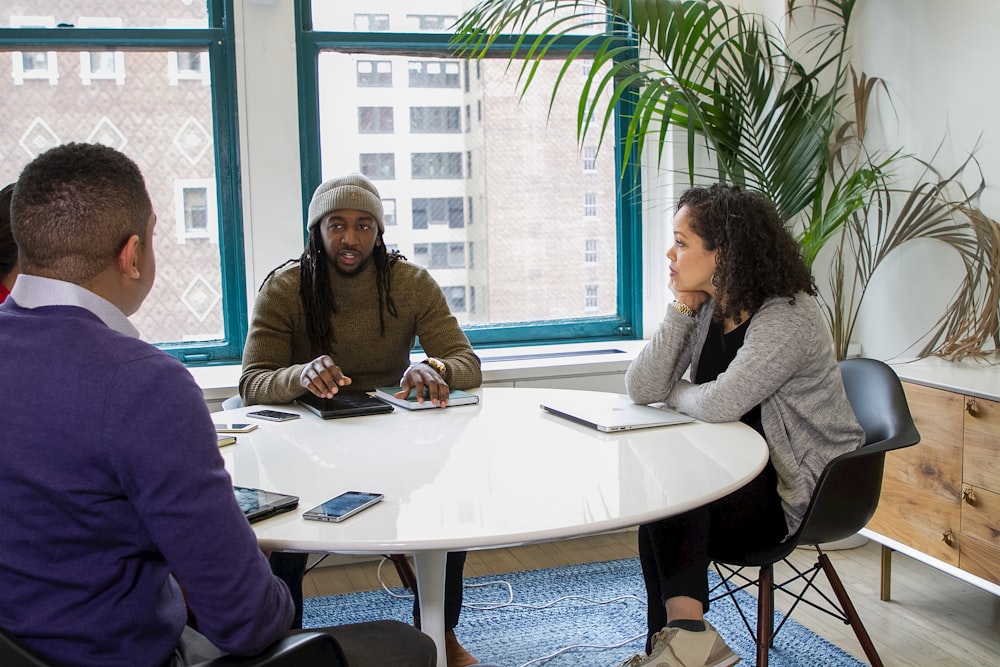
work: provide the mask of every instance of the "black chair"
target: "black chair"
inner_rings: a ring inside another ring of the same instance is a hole
[[[290,635],[280,640],[260,654],[248,657],[228,656],[197,664],[197,667],[347,667],[341,651],[337,642],[329,635],[319,632],[305,632]],[[48,661],[26,647],[6,631],[0,627],[0,664],[4,667],[56,667],[54,663]]]
[[[724,558],[713,563],[723,581],[711,591],[710,601],[733,596],[736,591],[757,586],[758,607],[755,631],[743,610],[736,604],[744,624],[757,641],[757,667],[766,667],[774,638],[799,603],[803,602],[851,625],[871,665],[882,667],[880,658],[828,556],[822,551],[821,546],[852,536],[865,526],[877,508],[881,489],[885,452],[916,444],[921,439],[912,421],[900,381],[892,369],[880,361],[862,358],[842,361],[840,367],[850,403],[866,435],[866,442],[860,449],[841,455],[829,463],[818,481],[802,523],[794,535],[771,550],[732,559]],[[814,547],[818,554],[817,562],[806,570],[799,570],[785,558],[796,548],[804,546]],[[795,599],[776,628],[774,624],[774,590],[780,590]],[[783,561],[796,573],[784,582],[774,582],[774,564]],[[813,583],[820,571],[824,573],[836,597],[836,602]],[[825,604],[820,604],[804,597],[809,590],[816,592]],[[755,579],[743,573],[743,568],[759,568]]]

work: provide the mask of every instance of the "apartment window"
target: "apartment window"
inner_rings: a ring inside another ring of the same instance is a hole
[[[392,198],[382,198],[383,212],[383,221],[386,226],[393,226],[397,225],[396,204],[396,200]]]
[[[302,126],[303,190],[307,193],[324,180],[357,169],[359,155],[395,151],[401,160],[394,178],[376,181],[382,196],[396,199],[398,219],[389,239],[430,271],[441,286],[459,286],[452,300],[456,316],[475,346],[601,340],[642,335],[633,324],[641,320],[641,273],[633,265],[642,255],[638,235],[637,169],[617,162],[622,150],[616,137],[606,137],[603,151],[593,157],[596,171],[584,174],[576,131],[578,99],[566,85],[553,104],[546,83],[559,77],[563,61],[557,54],[540,61],[535,76],[542,79],[522,97],[516,84],[517,68],[508,67],[509,45],[498,44],[486,57],[472,61],[430,57],[436,53],[451,53],[448,32],[421,31],[405,16],[419,14],[414,3],[385,3],[395,33],[352,33],[343,45],[343,33],[353,31],[350,12],[332,10],[328,0],[312,0],[314,29],[297,32],[297,43],[312,50],[301,54],[300,98],[305,109],[316,109],[314,127]],[[412,131],[379,136],[357,132],[353,116],[357,107],[388,105],[407,110]],[[356,77],[358,63],[380,61],[397,74],[391,93],[365,86]],[[463,0],[437,0],[433,11],[440,15],[464,12]],[[598,240],[599,262],[585,265],[580,254],[587,239]],[[589,308],[581,297],[587,285],[600,285],[601,299]],[[463,128],[457,134],[452,112],[427,112],[430,107],[459,109]],[[593,195],[593,217],[582,218],[580,210],[586,194]],[[354,107],[344,110],[344,100],[349,98]],[[580,232],[581,218],[586,221],[586,234]],[[607,100],[595,100],[603,111]]]
[[[83,85],[90,85],[93,80],[114,80],[118,86],[125,84],[125,61],[124,52],[107,49],[99,51],[84,51],[80,53],[80,74]],[[80,27],[87,28],[94,27],[109,28],[122,28],[122,18],[106,18],[80,17],[78,23]]]
[[[585,239],[584,258],[584,262],[587,264],[596,264],[598,261],[598,241],[595,239]]]
[[[460,107],[410,107],[410,133],[461,133]]]
[[[457,20],[457,15],[408,15],[407,18],[416,24],[416,29],[420,31],[444,31],[450,28]]]
[[[461,197],[450,197],[448,198],[415,198],[412,202],[412,211],[413,229],[427,229],[429,225],[446,225],[450,228],[464,228],[464,215]]]
[[[459,64],[455,61],[427,60],[412,60],[408,63],[409,79],[409,86],[413,88],[460,88]]]
[[[597,147],[585,146],[582,150],[582,168],[585,173],[596,173],[597,169]]]
[[[598,310],[598,285],[594,284],[587,284],[585,287],[585,292],[584,309],[590,311]]]
[[[177,242],[182,244],[191,239],[207,239],[213,242],[218,242],[218,223],[215,202],[215,183],[209,180],[200,179],[194,180],[175,180],[175,198],[174,202],[176,235]]]
[[[362,153],[359,157],[359,167],[361,173],[373,180],[390,180],[395,178],[395,155],[392,153]]]
[[[583,215],[586,218],[596,218],[598,214],[597,201],[597,194],[595,193],[589,192],[584,194]]]
[[[393,133],[393,107],[358,107],[358,132],[364,134],[389,133]]]
[[[170,85],[178,85],[182,81],[197,81],[206,86],[211,84],[208,62],[208,53],[200,50],[180,50],[168,52],[167,57],[167,74]],[[168,19],[166,22],[168,27],[181,28],[192,28],[202,26],[202,21],[190,19]]]
[[[358,87],[392,87],[392,65],[391,61],[381,60],[359,60],[356,65],[356,82]]]
[[[462,154],[458,152],[449,152],[447,153],[415,153],[411,155],[411,175],[413,179],[462,179]]]
[[[26,80],[44,80],[53,86],[58,84],[58,60],[56,51],[15,51],[11,53],[12,63],[12,74],[15,85],[23,85]],[[22,16],[16,15],[10,17],[9,26],[17,28],[52,28],[55,24],[54,18],[50,16]]]
[[[454,313],[461,313],[466,312],[467,308],[466,303],[466,286],[443,286],[442,288],[450,309]]]
[[[354,30],[361,32],[367,32],[390,31],[390,18],[388,14],[354,14]]]
[[[188,363],[239,362],[246,325],[246,283],[238,172],[219,158],[238,156],[236,98],[226,93],[236,87],[232,2],[209,3],[148,0],[144,2],[41,3],[72,12],[72,6],[114,6],[115,16],[60,15],[40,22],[13,15],[13,6],[32,6],[30,2],[0,3],[0,56],[10,59],[19,85],[0,85],[0,101],[9,111],[0,127],[0,182],[13,182],[24,164],[52,146],[68,142],[100,142],[122,151],[138,163],[157,212],[159,230],[153,239],[159,276],[142,308],[130,317],[147,341]],[[60,87],[53,94],[39,92],[46,80]],[[64,77],[56,79],[62,64]],[[49,26],[40,31],[30,26]]]

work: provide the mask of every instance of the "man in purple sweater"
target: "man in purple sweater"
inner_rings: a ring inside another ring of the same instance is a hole
[[[288,634],[294,606],[286,586],[273,575],[238,504],[217,445],[213,424],[199,389],[181,363],[139,339],[127,316],[135,313],[151,289],[155,273],[153,234],[156,218],[138,166],[116,150],[96,144],[68,144],[47,151],[25,167],[16,186],[12,205],[13,233],[19,247],[21,275],[0,311],[0,405],[4,410],[0,462],[0,626],[31,649],[62,665],[183,666],[226,654],[253,655]],[[432,665],[436,654],[430,639],[402,623],[382,622],[328,628],[350,665]],[[197,632],[186,624],[189,610],[197,621]]]

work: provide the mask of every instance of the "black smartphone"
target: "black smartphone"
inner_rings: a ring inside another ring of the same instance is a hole
[[[322,521],[340,522],[383,500],[385,494],[368,492],[349,491],[339,495],[308,511],[303,514],[303,518]]]
[[[257,419],[280,422],[292,420],[300,418],[300,414],[268,409],[247,412],[245,416]]]

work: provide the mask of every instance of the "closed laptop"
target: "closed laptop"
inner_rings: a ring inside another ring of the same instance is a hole
[[[553,395],[551,399],[543,400],[540,407],[553,414],[596,429],[603,432],[611,432],[664,426],[691,422],[696,420],[686,414],[661,406],[636,404],[629,399],[627,395],[602,392],[579,391]]]

